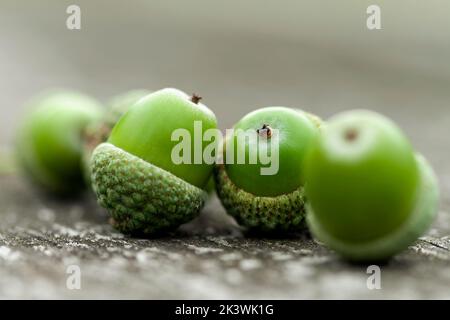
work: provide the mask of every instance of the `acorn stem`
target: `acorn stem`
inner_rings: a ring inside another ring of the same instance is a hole
[[[190,99],[193,103],[198,104],[198,103],[202,98],[202,97],[194,93],[191,97]]]
[[[272,134],[272,129],[269,125],[265,124],[263,124],[261,129],[257,129],[257,133],[262,137],[271,138]]]
[[[358,135],[358,133],[356,129],[350,129],[345,132],[345,139],[350,142],[351,142],[357,139]]]

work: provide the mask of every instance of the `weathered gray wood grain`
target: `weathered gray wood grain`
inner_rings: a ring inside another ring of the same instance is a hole
[[[21,180],[13,176],[3,176],[0,180],[1,190],[0,203],[0,297],[7,298],[217,298],[388,298],[450,298],[450,258],[449,215],[443,211],[433,229],[413,246],[381,267],[382,290],[368,290],[366,284],[367,278],[366,265],[352,265],[343,261],[306,235],[285,239],[246,238],[225,215],[217,199],[212,198],[201,217],[172,236],[155,239],[135,239],[125,237],[108,226],[106,217],[89,196],[64,202],[40,195]],[[66,286],[66,267],[74,264],[80,266],[82,275],[81,290],[69,290]]]

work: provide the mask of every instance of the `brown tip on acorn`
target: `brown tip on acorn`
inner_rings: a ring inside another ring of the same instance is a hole
[[[346,131],[344,137],[345,135],[345,139],[350,142],[354,141],[358,137],[358,133],[356,129],[350,129]]]
[[[261,129],[257,129],[257,133],[262,137],[271,138],[272,134],[272,129],[269,125],[265,124],[263,124]]]
[[[202,98],[202,97],[194,93],[191,97],[191,99],[190,99],[193,103],[198,104],[198,103]]]

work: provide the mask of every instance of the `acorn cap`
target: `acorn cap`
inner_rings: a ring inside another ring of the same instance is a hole
[[[366,242],[344,241],[335,237],[328,233],[318,221],[310,205],[308,205],[307,223],[312,232],[318,240],[322,241],[348,259],[355,261],[375,261],[384,260],[396,253],[405,249],[426,231],[430,226],[437,212],[439,195],[437,179],[431,167],[423,156],[416,154],[416,159],[419,170],[419,184],[416,201],[413,209],[409,217],[395,230],[379,238]]]
[[[256,232],[271,233],[286,232],[288,233],[301,231],[305,229],[305,198],[303,186],[292,192],[278,196],[268,197],[256,196],[237,187],[229,178],[223,165],[217,165],[214,170],[214,174],[216,185],[216,191],[223,205],[229,214],[234,217],[239,224]]]
[[[108,209],[112,217],[112,223],[115,228],[124,233],[136,235],[153,235],[172,230],[180,225],[193,219],[201,209],[207,197],[207,192],[181,179],[169,172],[139,158],[109,143],[102,143],[94,151],[92,158],[92,184],[100,205]]]

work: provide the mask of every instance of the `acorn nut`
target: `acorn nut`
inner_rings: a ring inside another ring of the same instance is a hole
[[[234,131],[226,137],[222,152],[223,164],[217,165],[215,170],[216,190],[219,197],[227,212],[235,218],[239,224],[256,233],[287,233],[301,231],[305,228],[305,223],[304,164],[305,156],[315,139],[319,131],[318,127],[313,119],[305,112],[284,107],[267,107],[252,112],[243,117],[234,127]],[[271,159],[270,163],[259,156],[266,153]],[[249,138],[242,139],[242,132],[249,132]],[[239,161],[239,154],[244,155],[246,161]],[[258,161],[249,161],[253,157]]]
[[[28,107],[29,111],[18,131],[15,144],[16,154],[19,166],[30,180],[49,192],[60,195],[71,195],[75,192],[80,191],[85,185],[83,179],[81,164],[83,149],[83,130],[91,123],[98,121],[103,111],[99,103],[93,99],[80,93],[61,90],[55,90],[41,95],[31,100]]]
[[[424,157],[414,152],[408,140],[400,130],[392,121],[377,113],[365,110],[346,111],[331,118],[311,150],[306,162],[306,193],[309,201],[307,219],[309,227],[315,237],[347,259],[355,261],[373,261],[384,260],[405,249],[428,229],[437,212],[438,200],[438,187],[436,177],[432,169]]]
[[[174,230],[180,225],[193,219],[199,213],[208,194],[203,190],[212,173],[213,165],[203,162],[199,164],[187,163],[176,164],[172,158],[172,151],[178,142],[172,140],[172,134],[176,129],[188,130],[191,142],[194,146],[194,122],[200,122],[203,130],[217,128],[216,118],[212,111],[202,104],[197,96],[190,96],[176,89],[163,89],[145,96],[136,103],[124,114],[113,128],[108,141],[99,145],[94,151],[91,161],[92,173],[92,185],[100,204],[108,210],[112,218],[112,225],[122,232],[135,235],[153,235]],[[202,141],[201,148],[205,148],[208,143]]]

